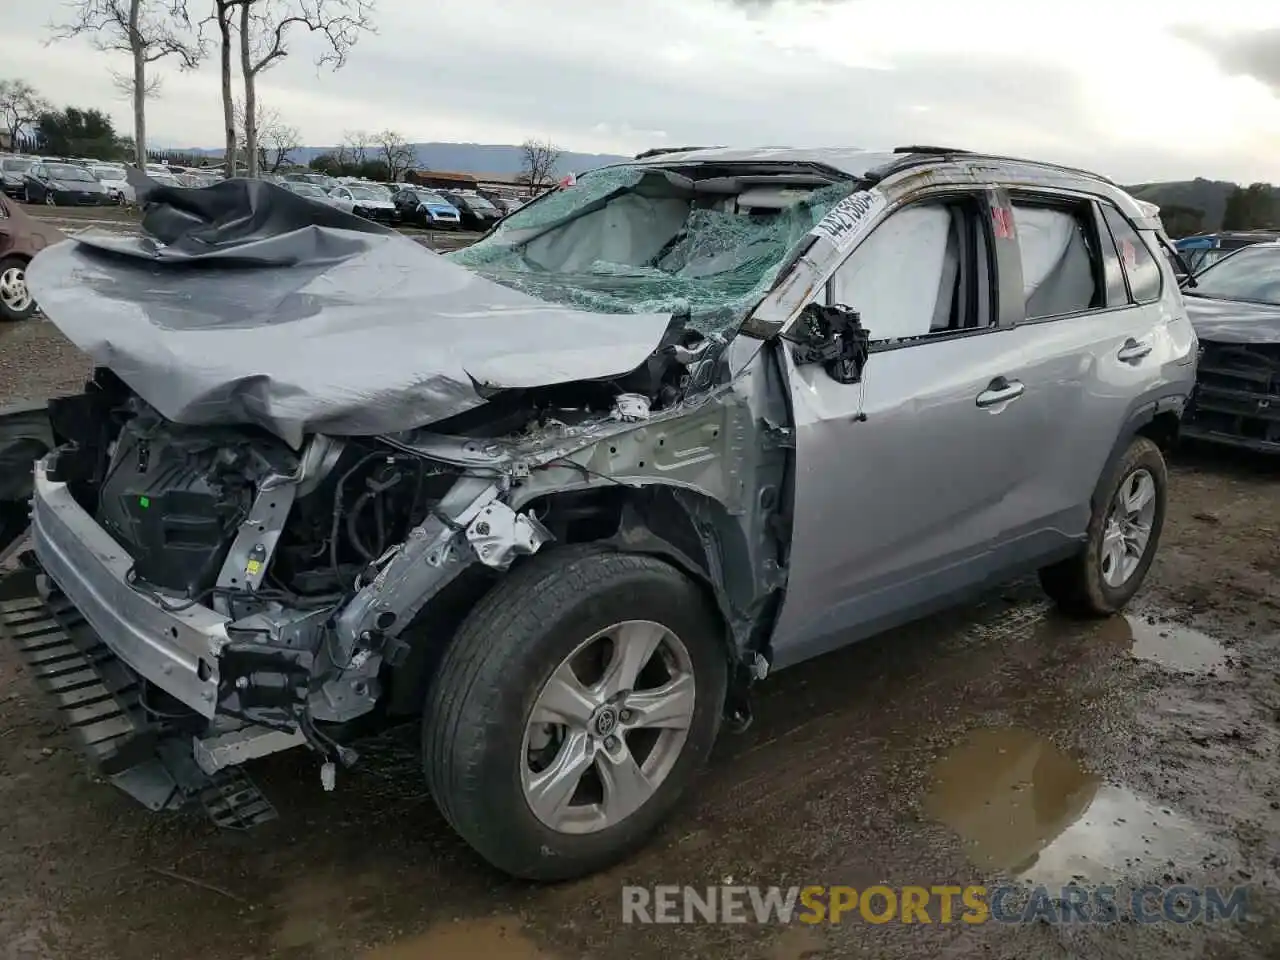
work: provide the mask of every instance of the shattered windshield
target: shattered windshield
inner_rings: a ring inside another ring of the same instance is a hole
[[[669,313],[688,316],[691,327],[707,334],[735,330],[750,309],[767,293],[801,240],[832,207],[856,188],[852,182],[799,192],[766,206],[747,207],[734,195],[699,188],[694,181],[654,168],[623,166],[603,169],[508,215],[491,236],[446,256],[494,281],[546,300],[603,313]]]

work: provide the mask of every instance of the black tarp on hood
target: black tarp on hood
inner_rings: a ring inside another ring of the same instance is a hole
[[[482,404],[481,389],[530,387],[622,375],[638,367],[658,347],[671,319],[668,314],[602,314],[549,303],[490,281],[432,252],[400,233],[259,181],[231,180],[203,189],[156,187],[146,190],[142,237],[128,238],[91,231],[45,250],[28,267],[27,282],[46,315],[81,349],[112,370],[168,419],[184,424],[251,423],[265,427],[297,447],[307,433],[367,435],[405,431]]]
[[[1190,320],[1200,340],[1224,343],[1280,343],[1280,306],[1199,296],[1190,290],[1184,292],[1184,299]]]

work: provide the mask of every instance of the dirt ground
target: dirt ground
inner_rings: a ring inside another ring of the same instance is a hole
[[[745,735],[726,735],[692,798],[648,848],[623,866],[583,881],[548,887],[512,882],[484,866],[445,826],[424,790],[410,732],[372,751],[366,769],[339,776],[337,791],[326,795],[310,757],[284,753],[251,768],[282,819],[247,834],[223,833],[195,817],[151,815],[92,776],[8,647],[0,655],[0,958],[423,960],[551,960],[721,957],[742,960],[939,957],[1275,958],[1280,955],[1280,659],[1275,650],[1280,633],[1280,466],[1262,459],[1191,449],[1173,461],[1168,522],[1152,574],[1129,615],[1083,625],[1058,618],[1032,584],[1015,584],[981,602],[786,671],[760,685],[756,723]],[[983,924],[697,925],[624,925],[620,891],[622,884],[972,884],[1008,878],[1058,885],[1073,876],[1086,883],[1251,885],[1249,922],[1091,926]],[[84,366],[45,322],[0,329],[0,400],[70,387]]]

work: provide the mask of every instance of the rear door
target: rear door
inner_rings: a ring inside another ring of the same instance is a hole
[[[774,637],[775,663],[782,667],[919,615],[993,576],[1005,558],[999,547],[1027,523],[1036,507],[1026,500],[1048,442],[1049,407],[1035,385],[1026,381],[1023,359],[1002,316],[1005,306],[994,264],[1018,257],[1006,211],[993,211],[989,192],[952,192],[892,212],[853,252],[829,284],[829,300],[858,310],[873,342],[860,384],[839,384],[819,366],[798,366],[786,354],[797,438],[793,541],[786,599]]]
[[[1017,237],[1023,294],[1023,315],[1006,337],[1018,360],[1016,376],[1034,387],[1050,442],[1038,445],[1038,473],[1026,492],[1031,534],[1037,546],[1051,547],[1056,533],[1065,548],[1085,535],[1091,507],[1090,500],[1113,447],[1150,383],[1158,378],[1156,345],[1159,334],[1160,269],[1132,228],[1121,244],[1113,237],[1103,205],[1090,196],[1022,190],[1009,195]],[[1140,273],[1145,278],[1137,294],[1149,304],[1137,304],[1128,277]],[[1104,206],[1127,225],[1117,209]]]

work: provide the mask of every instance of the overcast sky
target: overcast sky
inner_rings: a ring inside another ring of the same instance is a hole
[[[1031,5],[1022,0],[811,0],[474,0],[428,3],[418,0],[377,0],[377,34],[364,36],[341,72],[316,72],[317,45],[299,33],[289,58],[260,77],[260,98],[300,129],[307,145],[332,145],[347,129],[397,129],[411,141],[519,142],[528,137],[548,138],[573,150],[628,153],[654,146],[686,144],[856,145],[873,147],[934,143],[1082,164],[1126,181],[1204,177],[1280,182],[1280,5],[1271,0],[1078,0],[1074,4]],[[127,68],[127,57],[95,52],[86,40],[46,42],[49,22],[67,16],[60,0],[5,0],[0,29],[0,77],[25,78],[56,103],[107,109],[123,133],[132,129],[130,108],[110,84],[110,70]],[[223,142],[216,60],[187,75],[163,61],[164,90],[149,106],[150,140],[157,146],[218,146]],[[191,0],[194,13],[210,0]]]

